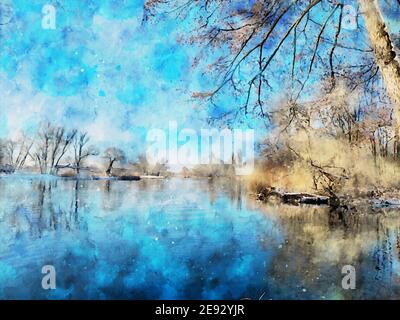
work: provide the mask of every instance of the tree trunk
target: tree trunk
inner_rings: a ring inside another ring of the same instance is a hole
[[[111,160],[109,164],[107,171],[106,169],[106,174],[109,176],[113,175],[112,174],[112,168],[115,161],[116,160]]]
[[[397,156],[399,156],[400,148],[399,138],[400,126],[400,64],[398,60],[396,60],[396,55],[386,26],[378,4],[376,0],[359,0],[360,7],[364,16],[365,25],[369,36],[370,42],[373,48],[376,62],[382,75],[386,88],[388,94],[393,104],[395,119],[394,127],[395,139],[395,152]]]

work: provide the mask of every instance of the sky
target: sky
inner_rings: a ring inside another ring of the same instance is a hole
[[[0,41],[2,47],[0,51],[0,137],[13,136],[22,129],[28,133],[34,133],[41,121],[48,121],[70,128],[77,128],[88,132],[94,144],[104,146],[111,145],[128,149],[142,145],[148,128],[167,128],[170,121],[176,121],[181,127],[200,128],[208,115],[190,99],[191,92],[201,88],[201,73],[190,67],[194,52],[178,44],[176,40],[179,21],[168,19],[150,26],[142,25],[143,0],[121,1],[91,1],[69,0],[56,5],[56,30],[46,30],[42,28],[42,9],[47,1],[2,0],[3,14],[1,19],[7,21],[4,8],[12,8],[12,21],[0,27]]]
[[[179,128],[199,129],[207,126],[207,119],[211,112],[191,98],[191,93],[210,89],[211,80],[202,74],[201,68],[192,68],[192,62],[199,51],[199,47],[180,45],[177,40],[180,33],[190,28],[190,24],[173,18],[159,19],[156,23],[142,24],[144,0],[74,0],[62,1],[34,0],[0,0],[0,93],[0,137],[13,137],[22,130],[33,135],[42,121],[50,121],[58,125],[87,131],[93,143],[104,148],[111,146],[121,147],[132,154],[141,153],[148,130],[154,128],[166,129],[171,121],[177,122]],[[43,6],[50,3],[56,8],[56,29],[46,29],[42,28]],[[273,82],[281,84],[280,77],[288,75],[284,68],[273,71]],[[266,131],[257,127],[256,137],[264,135]],[[225,96],[224,103],[229,106],[234,102]],[[398,27],[396,17],[391,18]]]

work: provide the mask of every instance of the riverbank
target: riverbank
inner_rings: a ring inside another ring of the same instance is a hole
[[[140,175],[117,175],[111,176],[89,175],[57,175],[43,174],[28,172],[16,172],[12,173],[6,173],[0,174],[0,178],[6,178],[10,179],[17,178],[40,179],[46,179],[44,180],[52,179],[75,180],[95,180],[116,181],[136,181],[150,179],[154,180],[155,179],[164,179],[168,178],[164,176]]]
[[[297,205],[299,204],[326,205],[332,208],[346,208],[355,211],[363,210],[367,207],[372,210],[379,210],[383,208],[400,209],[400,167],[398,160],[382,158],[375,159],[367,154],[366,150],[351,148],[344,148],[345,142],[332,141],[331,144],[320,144],[313,153],[302,156],[291,153],[285,149],[280,152],[271,152],[265,159],[257,163],[254,174],[246,178],[249,187],[249,191],[256,199],[264,202],[279,201],[284,203]],[[344,151],[338,152],[340,145]]]
[[[400,191],[396,189],[388,189],[383,191],[373,190],[367,191],[369,190],[354,190],[350,192],[329,196],[319,194],[302,192],[288,192],[274,188],[260,187],[256,190],[250,191],[251,196],[257,200],[264,203],[269,204],[283,203],[284,204],[296,206],[306,205],[317,206],[326,206],[333,210],[343,211],[344,210],[353,213],[362,213],[366,212],[375,213],[380,213],[384,210],[389,210],[400,211]]]

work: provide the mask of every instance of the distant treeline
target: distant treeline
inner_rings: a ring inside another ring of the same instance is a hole
[[[134,161],[129,162],[123,149],[111,146],[102,151],[90,143],[90,138],[87,132],[83,132],[76,129],[70,130],[60,126],[56,126],[48,122],[40,125],[38,130],[34,136],[29,136],[23,132],[18,139],[4,139],[0,141],[0,172],[9,173],[29,167],[39,171],[42,174],[52,174],[57,175],[61,169],[67,169],[74,170],[77,176],[84,169],[88,169],[85,165],[89,157],[100,157],[105,164],[104,173],[109,176],[113,175],[113,168],[117,163],[129,166],[142,174],[153,174],[158,175],[162,172],[166,172],[167,168],[165,164],[150,165],[144,156],[140,156]]]

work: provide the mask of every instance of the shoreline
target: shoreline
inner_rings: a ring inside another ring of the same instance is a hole
[[[264,188],[262,190],[258,190],[250,193],[256,200],[266,204],[269,203],[280,203],[295,206],[306,206],[327,207],[333,210],[344,210],[354,212],[367,209],[373,212],[380,211],[384,209],[389,210],[400,210],[400,194],[389,190],[386,190],[381,192],[371,191],[361,192],[358,190],[354,190],[345,194],[341,194],[330,197],[330,196],[304,192],[289,192],[283,191],[273,188],[270,189]]]
[[[0,174],[0,179],[11,179],[15,178],[36,179],[52,179],[75,180],[89,180],[98,181],[102,180],[107,181],[136,181],[150,179],[167,179],[163,176],[149,176],[133,175],[111,176],[110,177],[104,176],[67,176],[46,174],[32,173],[13,173],[11,174]]]

